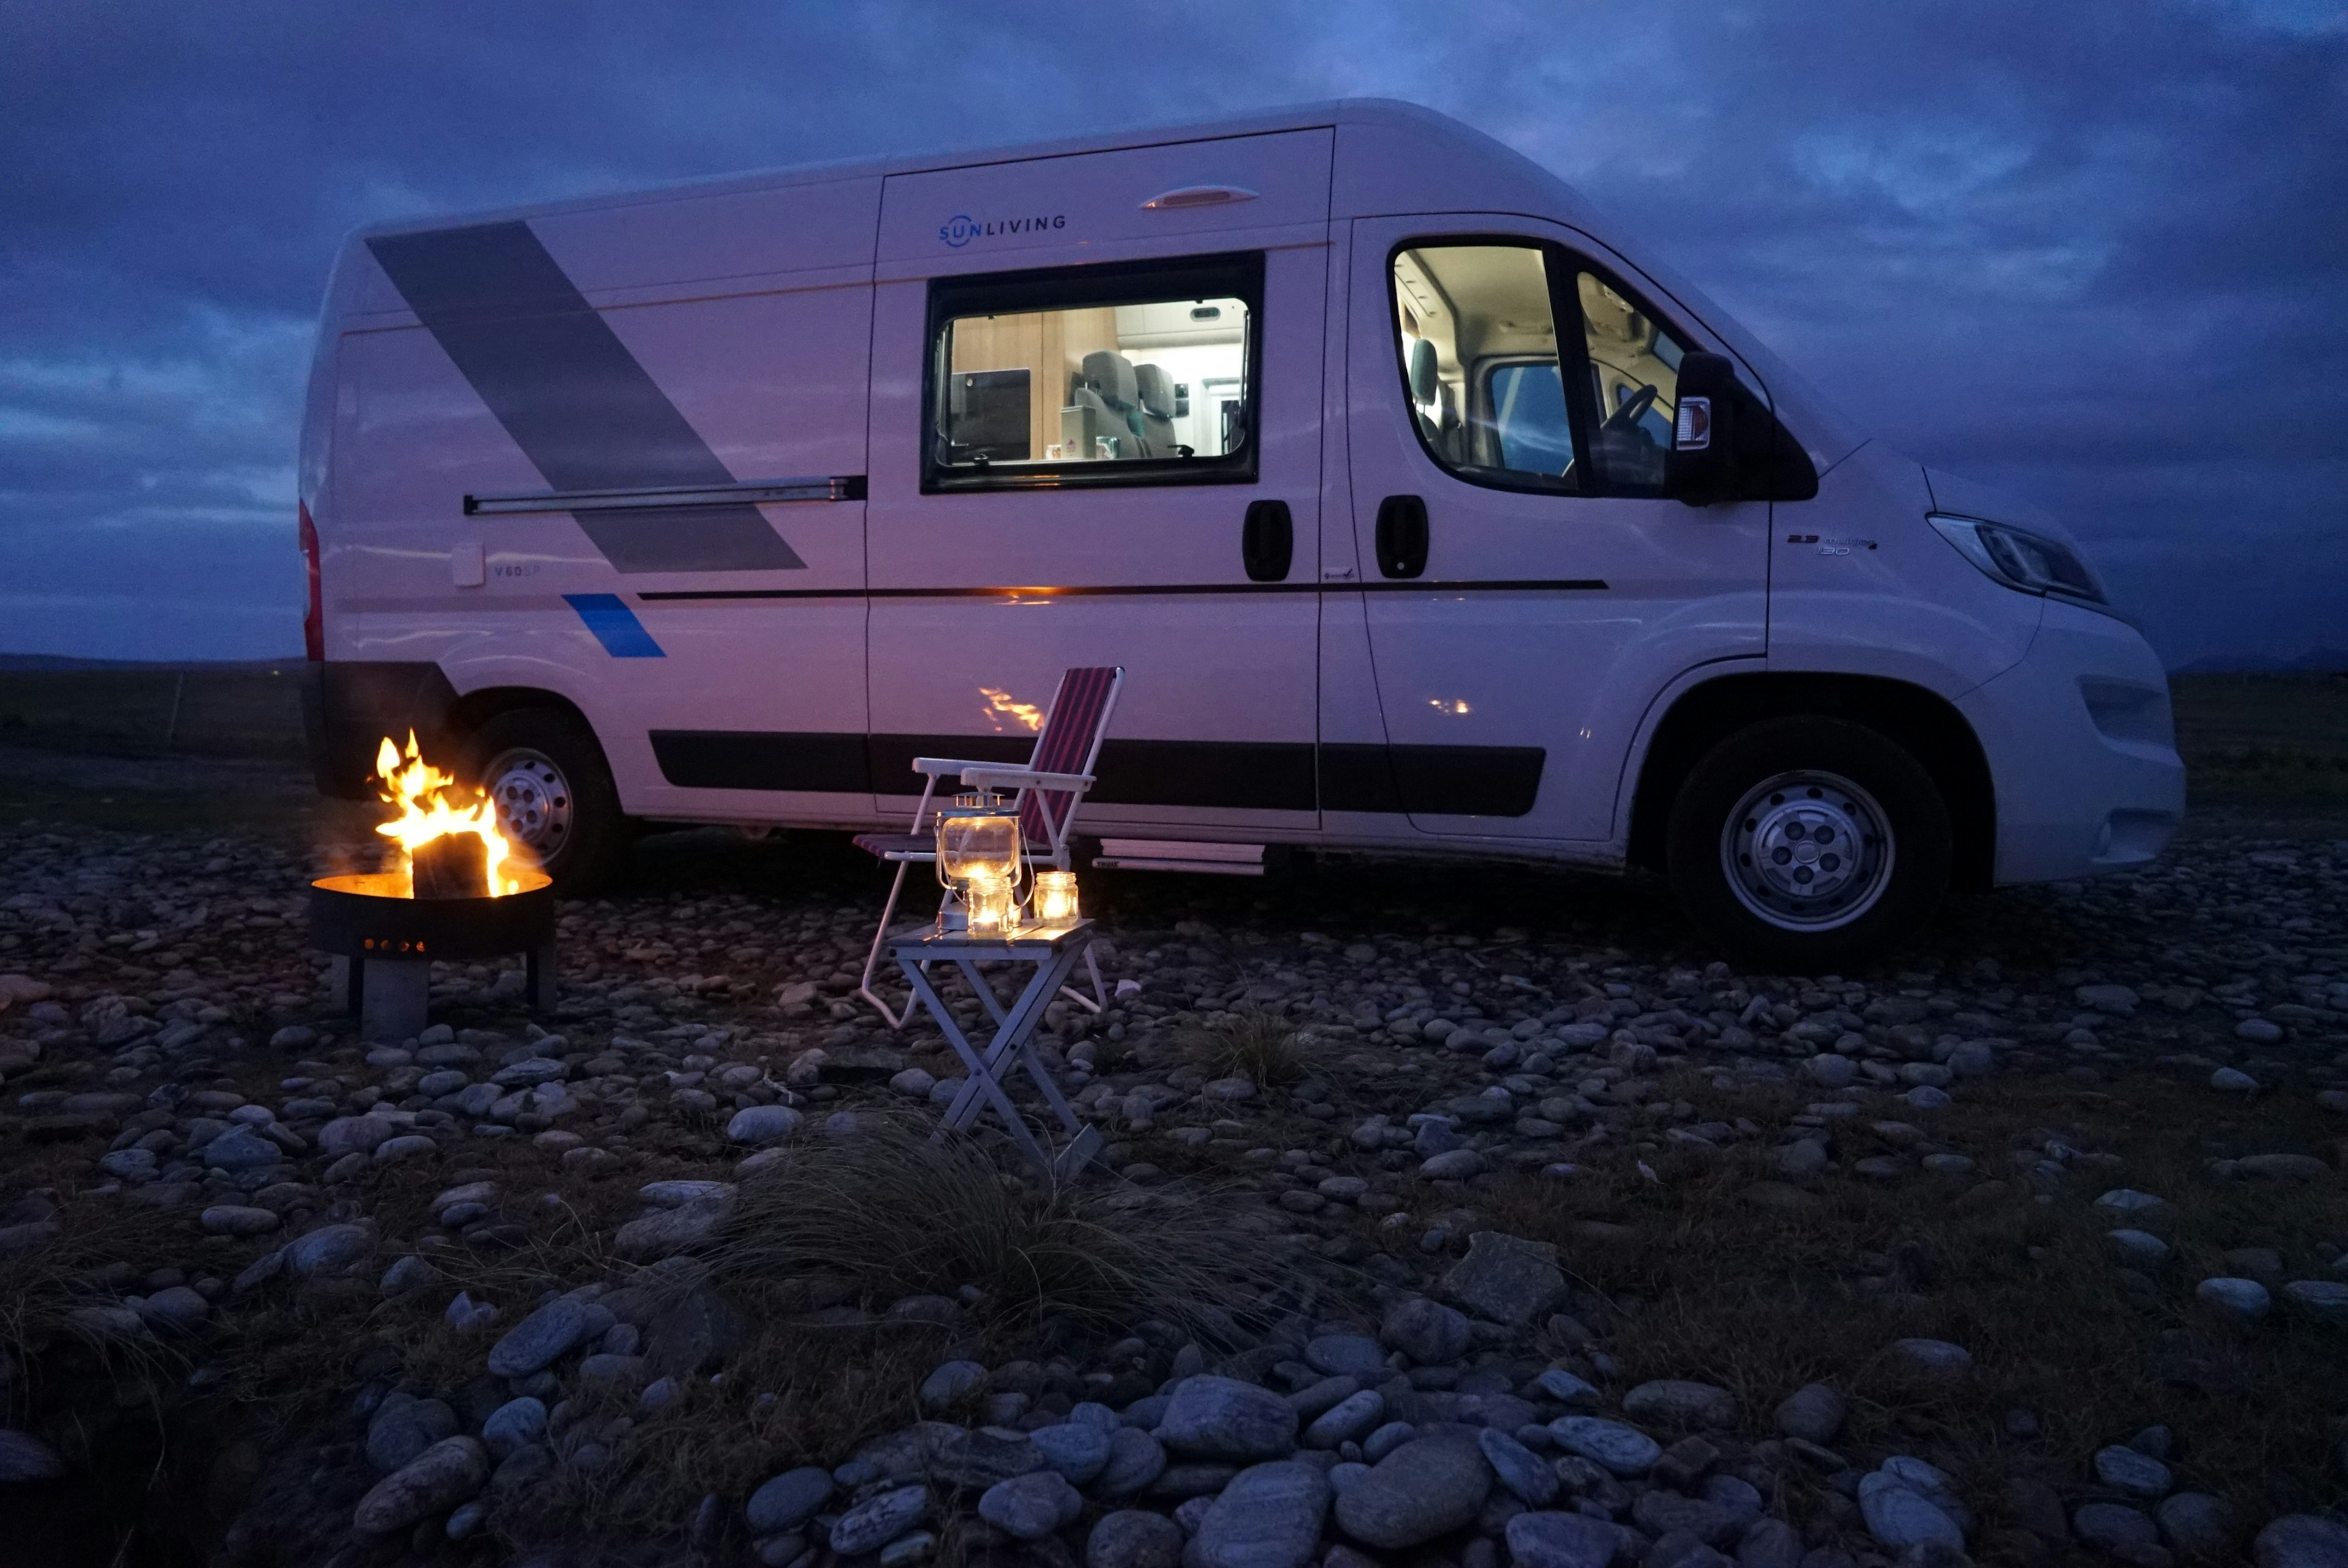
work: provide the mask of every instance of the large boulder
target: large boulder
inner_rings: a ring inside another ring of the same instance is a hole
[[[1313,1560],[1330,1501],[1331,1488],[1327,1475],[1314,1464],[1292,1460],[1255,1465],[1239,1472],[1207,1508],[1191,1545],[1197,1558],[1196,1568],[1303,1568]]]
[[[362,1534],[380,1536],[401,1531],[448,1512],[476,1494],[489,1477],[489,1455],[481,1443],[472,1437],[458,1435],[438,1441],[410,1462],[382,1480],[361,1499],[353,1516],[354,1528]]]
[[[1481,1317],[1516,1328],[1529,1324],[1564,1294],[1566,1284],[1555,1246],[1489,1231],[1471,1234],[1468,1255],[1446,1274],[1442,1283],[1445,1295]]]
[[[1346,1534],[1366,1545],[1393,1552],[1414,1546],[1457,1530],[1478,1516],[1488,1495],[1494,1475],[1476,1442],[1463,1436],[1445,1435],[1409,1440],[1389,1453],[1341,1493],[1336,1505],[1337,1522]]]
[[[1295,1447],[1298,1421],[1296,1409],[1277,1395],[1258,1386],[1225,1377],[1199,1374],[1177,1385],[1156,1434],[1161,1442],[1175,1452],[1195,1458],[1244,1461],[1286,1457]]]

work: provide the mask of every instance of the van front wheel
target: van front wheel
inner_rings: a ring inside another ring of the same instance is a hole
[[[1929,773],[1906,749],[1877,732],[1839,719],[1790,718],[1756,724],[1723,740],[1695,765],[1681,787],[1669,821],[1666,866],[1673,886],[1692,915],[1729,945],[1777,968],[1812,972],[1843,967],[1873,956],[1916,927],[1935,907],[1949,882],[1952,851],[1949,810]]]
[[[496,714],[473,732],[466,745],[467,776],[485,792],[496,806],[501,829],[553,878],[559,893],[568,896],[590,891],[610,875],[624,854],[630,835],[601,747],[587,726],[568,713],[546,708],[527,708]]]

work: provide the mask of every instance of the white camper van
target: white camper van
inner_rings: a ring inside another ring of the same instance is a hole
[[[597,873],[645,820],[857,829],[904,824],[918,791],[917,753],[1019,759],[1064,669],[1115,663],[1128,679],[1081,827],[1145,858],[1244,871],[1282,845],[1657,868],[1722,937],[1793,967],[1843,963],[1914,923],[1947,888],[2078,877],[2155,857],[2183,807],[2163,670],[2058,527],[1872,443],[1706,299],[1626,242],[1571,190],[1507,148],[1422,108],[1354,101],[1115,138],[793,170],[356,234],[335,264],[308,394],[301,471],[312,742],[322,789],[362,796],[380,737],[415,732],[489,788],[511,829],[573,885]]]

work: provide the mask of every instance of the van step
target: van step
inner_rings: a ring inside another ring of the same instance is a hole
[[[1095,868],[1169,871],[1231,876],[1262,876],[1264,872],[1265,845],[1260,845],[1105,838],[1092,864]]]

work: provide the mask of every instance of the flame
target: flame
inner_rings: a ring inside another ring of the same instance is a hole
[[[983,686],[979,692],[987,701],[986,717],[999,733],[1003,728],[1001,720],[1004,715],[1014,720],[1031,733],[1040,731],[1044,721],[1043,710],[1033,704],[1016,702],[1006,690]]]
[[[376,761],[377,774],[386,787],[380,797],[401,812],[396,819],[378,825],[376,831],[399,844],[404,860],[411,865],[414,849],[448,834],[472,833],[485,845],[488,885],[493,897],[520,891],[520,882],[508,869],[514,864],[514,849],[498,827],[495,808],[485,795],[469,807],[451,804],[446,792],[457,784],[455,777],[424,762],[412,730],[402,764],[402,753],[389,736],[382,740]]]

